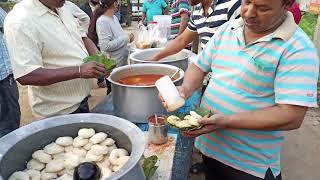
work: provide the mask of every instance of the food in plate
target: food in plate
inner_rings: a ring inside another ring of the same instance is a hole
[[[166,119],[167,124],[168,124],[172,127],[177,128],[181,130],[192,130],[199,129],[202,127],[198,122],[199,119],[204,118],[210,117],[212,115],[211,111],[209,111],[203,108],[199,107],[194,110],[189,112],[189,114],[181,114],[171,115],[168,117]]]
[[[116,141],[111,138],[105,132],[97,132],[91,128],[83,128],[78,131],[78,136],[76,137],[67,136],[59,137],[53,142],[45,146],[43,150],[41,149],[32,153],[32,159],[26,163],[26,169],[21,171],[14,172],[9,178],[9,180],[34,179],[31,177],[38,177],[35,179],[72,179],[76,167],[80,164],[86,162],[93,162],[97,164],[101,171],[101,179],[107,178],[117,171],[129,160],[130,156],[129,152],[125,149],[116,147]]]

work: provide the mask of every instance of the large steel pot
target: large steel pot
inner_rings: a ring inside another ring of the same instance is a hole
[[[127,149],[130,153],[130,160],[119,170],[107,179],[137,180],[145,179],[144,174],[140,165],[139,161],[145,149],[145,140],[143,132],[136,126],[132,123],[124,119],[109,115],[87,113],[89,114],[77,114],[54,117],[34,122],[18,129],[1,138],[0,141],[0,180],[8,179],[11,174],[16,171],[23,170],[26,168],[26,164],[31,158],[33,152],[56,140],[59,136],[69,136],[76,137],[77,133],[80,128],[93,128],[98,132],[104,132],[110,135],[110,137],[116,140],[116,146]]]
[[[188,65],[188,58],[192,56],[192,52],[188,50],[184,49],[178,53],[167,57],[162,59],[158,61],[152,61],[151,58],[161,51],[164,48],[149,48],[151,49],[146,49],[132,53],[130,56],[131,63],[135,64],[136,63],[152,63],[167,64],[175,66],[180,68],[184,70],[184,71],[187,69]]]
[[[118,116],[133,122],[142,123],[146,123],[149,116],[155,114],[167,114],[167,111],[163,107],[158,97],[158,91],[154,85],[150,86],[140,86],[126,85],[118,83],[119,80],[126,77],[135,75],[148,74],[157,74],[168,75],[170,76],[180,68],[171,65],[159,64],[154,64],[146,63],[144,64],[137,64],[124,66],[114,69],[110,75],[108,79],[112,84],[113,101],[114,109],[115,114]],[[181,69],[180,71],[175,77],[174,83],[177,85],[181,84],[184,73]]]

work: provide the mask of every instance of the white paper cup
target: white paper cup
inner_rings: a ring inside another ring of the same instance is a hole
[[[155,84],[162,97],[167,105],[169,111],[174,111],[181,107],[185,104],[185,100],[181,97],[176,87],[173,82],[169,76],[164,76],[155,82]]]

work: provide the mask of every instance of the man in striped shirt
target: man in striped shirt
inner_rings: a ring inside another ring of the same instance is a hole
[[[177,53],[183,49],[197,37],[200,37],[201,44],[201,48],[204,48],[207,42],[214,34],[217,28],[230,20],[234,19],[239,17],[240,11],[241,0],[189,0],[189,4],[192,6],[195,6],[195,9],[191,15],[187,29],[184,30],[184,32],[166,46],[167,47],[152,58],[155,60],[159,60],[170,55]]]
[[[303,120],[308,107],[317,107],[317,83],[319,71],[319,61],[316,49],[306,34],[295,24],[292,14],[288,12],[294,0],[242,0],[241,18],[227,23],[217,30],[216,34],[208,43],[195,62],[191,64],[186,72],[183,84],[179,88],[181,96],[187,98],[200,86],[205,75],[209,72],[214,73],[202,98],[202,106],[216,113],[211,117],[198,120],[204,126],[199,130],[184,132],[186,137],[196,137],[195,146],[203,154],[206,179],[240,180],[281,179],[280,166],[280,155],[282,143],[284,138],[283,131],[299,128]]]
[[[172,16],[171,31],[171,35],[174,37],[176,37],[183,33],[183,32],[186,28],[188,24],[189,15],[191,10],[191,8],[188,2],[188,0],[171,0],[170,7],[171,7],[170,12],[171,18]]]

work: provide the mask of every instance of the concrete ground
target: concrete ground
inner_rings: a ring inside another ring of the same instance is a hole
[[[281,163],[282,167],[283,180],[319,180],[320,178],[320,110],[318,109],[310,109],[306,115],[304,122],[300,129],[288,132],[283,146]],[[31,113],[28,103],[28,95],[26,87],[19,86],[20,98],[19,102],[20,102],[22,116],[21,119],[21,126],[28,124],[37,120]],[[97,104],[105,97],[106,89],[99,89],[96,87],[92,92],[89,101],[90,108],[94,107]],[[191,174],[189,179],[194,180],[200,180],[204,179],[203,174],[197,175]],[[133,26],[124,29],[131,32],[134,28],[135,23],[133,23]],[[194,162],[199,161],[199,157],[196,153],[194,157]]]

